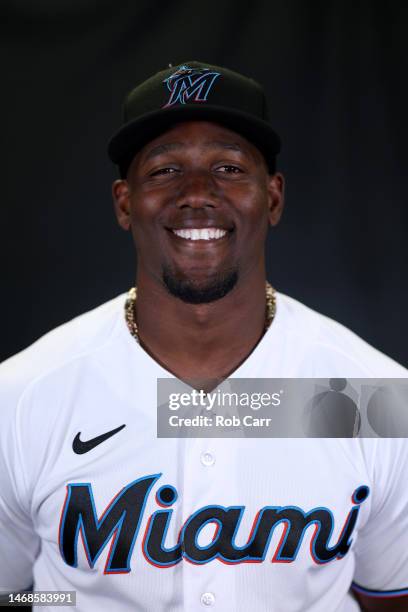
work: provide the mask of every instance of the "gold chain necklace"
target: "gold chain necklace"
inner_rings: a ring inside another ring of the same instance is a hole
[[[137,297],[137,287],[132,287],[128,292],[127,298],[125,304],[125,319],[130,333],[137,342],[139,342],[139,337],[137,324],[135,318],[135,309]],[[265,286],[266,300],[266,306],[264,334],[270,326],[275,316],[276,310],[276,291],[267,281]]]

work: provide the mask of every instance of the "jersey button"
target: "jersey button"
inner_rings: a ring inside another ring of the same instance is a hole
[[[208,607],[213,606],[215,602],[215,598],[214,594],[210,592],[206,592],[201,595],[201,604],[204,606]]]
[[[215,457],[209,452],[203,452],[201,455],[201,463],[205,466],[210,466],[214,464],[215,462]]]

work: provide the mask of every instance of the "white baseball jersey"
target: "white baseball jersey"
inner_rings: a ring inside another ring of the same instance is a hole
[[[78,611],[214,611],[356,612],[360,608],[350,592],[351,583],[372,595],[408,593],[408,447],[405,439],[212,439],[206,438],[158,439],[156,433],[156,379],[171,376],[142,349],[128,331],[124,317],[125,294],[55,330],[0,366],[0,591],[14,591],[34,585],[35,590],[76,590]],[[405,378],[408,372],[341,325],[278,293],[276,319],[253,352],[231,377],[253,378],[318,377]]]

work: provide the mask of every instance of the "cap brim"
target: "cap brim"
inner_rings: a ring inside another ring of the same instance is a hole
[[[180,106],[154,111],[141,116],[127,123],[118,130],[111,139],[108,146],[108,154],[112,162],[123,168],[128,166],[138,151],[146,144],[178,122],[192,120],[205,120],[218,123],[240,134],[255,145],[264,156],[268,165],[280,151],[281,145],[280,139],[269,123],[252,115],[235,110],[213,105],[207,105],[203,106],[191,105]]]

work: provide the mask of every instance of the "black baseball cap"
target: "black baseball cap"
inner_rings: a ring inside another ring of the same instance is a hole
[[[112,137],[108,146],[108,153],[111,161],[119,166],[121,177],[126,177],[127,171],[136,153],[146,144],[177,123],[190,120],[204,120],[218,123],[240,134],[255,145],[264,156],[270,171],[274,172],[275,158],[281,147],[280,139],[269,122],[266,97],[263,89],[256,81],[228,69],[196,61],[190,61],[159,72],[140,84],[128,94],[124,104],[124,121],[122,126]]]

